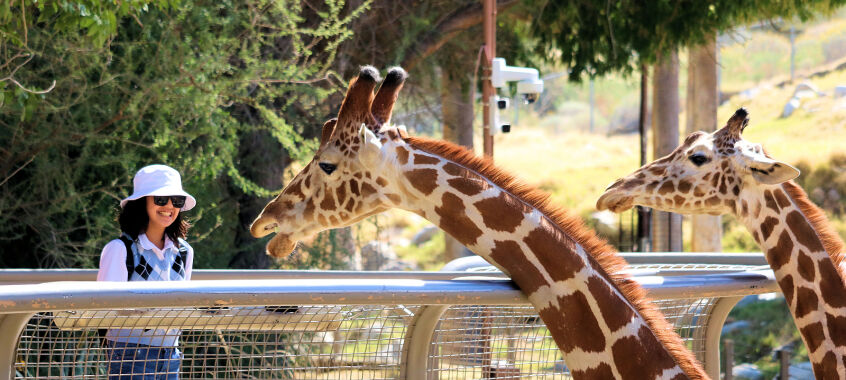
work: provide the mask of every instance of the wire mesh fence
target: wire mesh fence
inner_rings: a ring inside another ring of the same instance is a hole
[[[106,379],[109,374],[134,373],[166,374],[171,371],[186,379],[400,379],[405,342],[410,325],[420,306],[342,305],[299,307],[179,308],[147,310],[99,310],[38,313],[30,320],[20,337],[15,360],[15,379]],[[532,306],[455,306],[449,308],[440,318],[430,345],[427,379],[540,378],[561,379],[570,378],[557,347]],[[676,330],[700,358],[704,355],[703,332],[714,298],[656,301]],[[154,347],[178,338],[177,351],[164,353],[141,350],[132,344],[152,343]],[[182,366],[172,367],[174,360]]]

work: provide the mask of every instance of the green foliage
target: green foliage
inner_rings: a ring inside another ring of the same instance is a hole
[[[195,262],[198,267],[223,266],[237,249],[234,237],[244,226],[238,213],[241,199],[268,196],[276,189],[259,182],[242,163],[283,157],[304,158],[317,146],[312,140],[330,111],[324,100],[340,88],[331,69],[337,45],[352,35],[348,24],[368,6],[348,7],[337,1],[306,7],[300,2],[259,0],[237,1],[54,1],[0,9],[0,19],[16,21],[3,24],[0,77],[14,77],[18,84],[0,81],[0,240],[0,266],[61,267],[94,267],[102,245],[119,234],[114,221],[118,200],[129,194],[134,171],[149,163],[166,163],[181,171],[185,188],[199,199],[198,206],[187,215],[195,223],[188,240],[202,249]],[[269,140],[267,151],[250,151],[243,143],[260,135]],[[51,91],[39,94],[30,89],[47,89],[55,82]]]
[[[558,61],[570,68],[570,80],[579,81],[585,76],[600,76],[617,71],[628,73],[636,71],[641,62],[651,63],[661,53],[687,46],[703,43],[707,37],[746,22],[780,17],[806,20],[818,12],[829,13],[841,5],[843,1],[773,2],[758,0],[741,2],[721,0],[699,1],[678,1],[668,0],[637,2],[620,2],[590,1],[577,3],[543,0],[532,0],[532,7],[536,9],[531,31],[538,39],[536,52],[551,61]]]
[[[727,322],[740,321],[749,321],[749,327],[728,332],[722,335],[722,340],[729,339],[734,341],[735,363],[755,363],[765,374],[765,378],[772,378],[778,370],[779,362],[771,356],[775,349],[785,345],[792,345],[793,354],[791,361],[796,362],[808,361],[807,352],[785,302],[783,298],[778,298],[770,301],[760,301],[734,308],[729,315]],[[724,352],[722,346],[720,352]]]

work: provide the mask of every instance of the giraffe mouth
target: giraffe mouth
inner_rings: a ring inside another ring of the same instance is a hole
[[[266,253],[271,256],[278,258],[283,258],[289,256],[293,251],[296,247],[297,242],[291,239],[288,235],[277,233],[268,243],[266,247]]]
[[[614,191],[607,191],[597,200],[596,207],[599,211],[608,210],[618,213],[631,209],[633,206],[633,201],[632,197],[629,197]]]

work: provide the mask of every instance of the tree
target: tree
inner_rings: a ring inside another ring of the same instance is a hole
[[[131,177],[138,168],[152,162],[165,162],[181,170],[187,190],[202,201],[189,215],[195,224],[191,238],[206,248],[197,258],[197,267],[224,267],[238,250],[254,249],[233,245],[241,225],[238,220],[242,197],[270,196],[277,189],[256,179],[270,176],[251,172],[252,160],[307,156],[317,146],[312,137],[332,108],[323,100],[345,85],[332,70],[337,45],[351,36],[349,25],[370,3],[351,8],[334,2],[319,5],[261,0],[180,2],[152,1],[117,2],[89,0],[71,3],[60,1],[7,3],[0,17],[13,22],[3,24],[3,31],[13,37],[0,40],[1,77],[15,79],[0,82],[0,237],[0,266],[53,267],[94,266],[101,247],[118,233],[114,220],[117,202],[131,191]],[[247,143],[258,139],[265,145],[260,153]],[[283,169],[286,161],[281,159],[275,164]],[[32,91],[53,87],[43,94]]]

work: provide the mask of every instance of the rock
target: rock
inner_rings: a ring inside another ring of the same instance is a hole
[[[418,246],[429,241],[437,234],[440,229],[437,226],[431,225],[425,227],[416,233],[412,239],[411,244]]]
[[[815,379],[812,368],[812,363],[808,362],[794,364],[789,366],[789,380],[811,380]]]
[[[388,244],[375,241],[371,241],[364,245],[361,249],[362,268],[367,271],[384,270],[383,268],[388,266],[392,263],[397,261],[397,255]]]
[[[742,330],[750,327],[751,326],[750,322],[743,320],[732,322],[724,325],[721,331],[721,334],[725,334],[737,330]]]
[[[788,117],[796,110],[800,107],[800,102],[799,98],[795,97],[793,97],[785,104],[782,115],[782,118],[786,118]]]
[[[747,364],[745,363],[737,365],[732,368],[732,373],[735,379],[740,380],[763,380],[764,378],[762,373],[756,366],[752,364]]]
[[[820,92],[812,83],[808,82],[804,82],[797,85],[794,91],[793,98],[810,98],[820,96],[824,96],[824,93]]]

